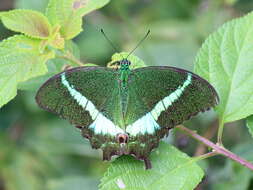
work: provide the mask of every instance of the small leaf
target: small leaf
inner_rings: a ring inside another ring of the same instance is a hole
[[[253,137],[253,115],[249,116],[246,120],[246,124],[252,137]]]
[[[65,59],[61,58],[56,58],[48,61],[47,64],[48,71],[46,75],[35,77],[37,78],[32,78],[24,82],[19,83],[18,85],[18,89],[23,90],[37,91],[40,86],[47,80],[54,75],[58,73],[63,71],[64,67],[68,65],[72,66],[76,66],[71,62]],[[81,58],[80,57],[80,51],[78,47],[73,41],[69,40],[70,41],[66,41],[64,50],[60,51],[63,54],[69,53],[72,55],[77,59]]]
[[[151,153],[151,159],[153,167],[151,170],[145,170],[143,162],[135,160],[132,156],[122,156],[112,163],[105,175],[102,179],[100,186],[100,190],[120,190],[118,189],[131,190],[135,189],[142,190],[148,190],[146,189],[155,190],[157,189],[162,190],[168,189],[177,190],[191,190],[195,188],[201,180],[204,174],[201,168],[196,164],[196,160],[189,157],[172,146],[161,142],[159,148]]]
[[[79,8],[80,8],[80,12],[82,16],[83,16],[97,9],[101,8],[107,4],[111,0],[76,0],[75,2],[75,6]]]
[[[61,27],[61,35],[66,39],[72,39],[82,31],[82,17],[86,14],[99,8],[102,7],[110,1],[108,0],[50,0],[46,11],[46,15],[50,21],[51,25],[55,25],[59,24]]]
[[[252,114],[253,112],[253,68],[252,64],[253,56],[253,45],[252,41],[253,31],[253,12],[241,18],[236,19],[223,25],[219,30],[208,37],[199,51],[197,57],[195,64],[195,72],[209,81],[215,88],[217,90],[220,97],[220,103],[217,107],[217,111],[221,119],[222,123],[230,122],[244,118]]]
[[[90,63],[86,63],[82,66],[99,66],[96,64]]]
[[[142,67],[145,67],[146,66],[143,60],[142,60],[136,56],[132,54],[130,56],[128,52],[122,52],[120,53],[116,53],[113,55],[112,56],[111,60],[107,65],[107,67],[112,67],[110,68],[117,67],[117,65],[114,65],[115,62],[120,61],[125,58],[128,57],[127,59],[131,62],[130,69],[134,69]]]
[[[9,101],[16,96],[17,92],[17,83],[22,82],[34,77],[45,74],[47,72],[46,61],[54,57],[54,52],[46,51],[42,53],[39,52],[39,47],[41,40],[31,39],[25,36],[21,35],[16,35],[1,42],[0,45],[0,107],[7,103]]]
[[[16,32],[20,32],[31,37],[42,39],[48,38],[50,36],[51,28],[51,27],[47,19],[42,13],[35,11],[30,10],[26,10],[16,9],[18,10],[14,10],[6,12],[5,12],[1,15],[1,19],[4,25],[9,29]]]

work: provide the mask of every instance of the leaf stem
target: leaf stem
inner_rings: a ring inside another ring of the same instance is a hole
[[[222,145],[222,137],[223,133],[224,125],[223,119],[222,118],[219,122],[218,134],[217,139],[218,144]]]
[[[196,159],[196,161],[203,160],[204,159],[218,155],[220,154],[215,151],[211,151],[213,152],[209,152],[205,154],[198,156],[193,157],[193,159]]]
[[[84,63],[80,61],[80,60],[76,58],[69,52],[63,55],[59,55],[56,57],[60,58],[65,59],[71,62],[76,65],[80,66],[84,66]]]
[[[189,129],[181,125],[180,125],[175,128],[177,128],[183,132],[189,135],[195,139],[201,142],[207,146],[213,149],[213,151],[217,153],[225,156],[237,162],[253,171],[253,164],[247,161],[235,154],[225,148],[219,144],[215,144],[207,139],[197,134],[196,132]]]

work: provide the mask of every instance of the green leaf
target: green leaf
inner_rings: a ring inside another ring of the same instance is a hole
[[[64,66],[68,63],[66,60],[60,59],[55,58],[48,61],[47,64],[48,71],[45,75],[32,78],[24,82],[19,83],[18,85],[18,89],[23,90],[37,91],[39,87],[51,77],[60,72],[63,71]]]
[[[42,53],[39,50],[40,40],[31,39],[25,36],[21,35],[16,35],[1,42],[0,45],[0,107],[7,103],[9,101],[16,96],[17,92],[17,84],[20,82],[25,81],[31,78],[41,75],[45,74],[47,72],[46,61],[54,57],[54,52],[46,51]]]
[[[73,63],[65,59],[60,58],[56,58],[48,61],[47,64],[48,71],[46,75],[41,76],[34,78],[31,79],[24,82],[19,83],[18,88],[18,89],[22,90],[26,90],[37,91],[40,86],[48,79],[54,75],[58,73],[63,71],[63,70],[66,65],[75,66]],[[70,41],[66,41],[64,50],[60,51],[63,55],[64,54],[68,53],[72,55],[77,59],[81,58],[80,57],[80,51],[78,47],[73,41],[69,40]]]
[[[82,66],[98,66],[98,65],[91,63],[86,63]]]
[[[36,11],[28,10],[17,9],[17,10],[8,11],[1,14],[1,19],[5,27],[11,30],[16,32],[20,32],[31,37],[42,39],[45,39],[49,37],[51,32],[51,26],[49,22],[45,16],[41,13]]]
[[[253,137],[253,115],[249,116],[246,120],[246,124],[252,137]]]
[[[61,35],[66,39],[72,39],[82,31],[82,17],[90,12],[102,7],[110,1],[108,0],[50,0],[46,11],[46,15],[50,21],[51,25],[55,25],[59,24],[61,27]]]
[[[47,80],[51,77],[58,73],[63,71],[65,66],[76,66],[76,65],[69,61],[65,59],[61,58],[56,58],[48,61],[47,64],[48,71],[46,75],[36,77],[28,80],[24,82],[22,82],[18,84],[18,89],[23,90],[37,91],[40,86]],[[78,47],[73,41],[70,40],[65,42],[65,48],[66,49],[58,51],[62,54],[69,54],[73,55],[76,59],[79,59],[80,57],[80,51]]]
[[[66,59],[60,58],[56,58],[48,61],[47,64],[48,71],[45,75],[30,79],[24,82],[19,83],[18,85],[18,89],[23,90],[37,91],[41,85],[45,82],[51,77],[61,72],[65,69],[66,69],[66,66],[73,66],[73,67],[77,66],[77,65],[70,61]],[[74,56],[75,59],[80,59],[80,51],[78,46],[71,40],[65,42],[65,49],[58,52],[60,55],[65,54],[71,55]],[[94,66],[94,64],[90,64],[92,65],[83,65],[86,66]]]
[[[145,67],[146,66],[144,62],[141,59],[134,55],[133,54],[129,55],[129,52],[120,52],[122,53],[117,53],[113,54],[111,60],[107,65],[107,67],[117,67],[117,65],[115,65],[115,62],[120,61],[124,58],[128,57],[128,60],[131,62],[130,69],[134,69],[142,67]]]
[[[195,63],[195,72],[209,81],[215,88],[217,90],[220,97],[220,103],[217,107],[217,111],[221,119],[222,123],[230,122],[244,118],[252,114],[253,112],[253,69],[252,65],[253,55],[253,45],[252,41],[253,31],[253,12],[241,18],[236,19],[223,25],[219,30],[208,37],[199,51]]]
[[[85,0],[87,1],[83,0],[76,0],[75,2],[77,7],[78,5],[80,8],[81,15],[84,16],[93,11],[97,9],[101,8],[107,4],[111,0]]]
[[[65,41],[63,37],[61,35],[59,29],[60,31],[60,26],[58,25],[54,27],[52,34],[49,39],[48,42],[48,44],[57,49],[64,49],[65,45]]]
[[[184,153],[181,152],[171,145],[161,142],[159,148],[151,153],[151,159],[153,167],[151,170],[145,170],[143,162],[135,160],[132,156],[122,156],[112,163],[105,175],[102,179],[100,186],[100,190],[116,190],[120,189],[129,190],[157,190],[155,189],[163,190],[167,189],[178,190],[191,190],[195,188],[201,180],[204,174],[201,168],[196,164],[196,160],[189,157]]]

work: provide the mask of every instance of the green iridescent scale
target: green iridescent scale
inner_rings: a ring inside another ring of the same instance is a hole
[[[119,61],[120,69],[113,69],[101,67],[79,67],[65,71],[56,75],[43,84],[36,95],[36,99],[39,106],[44,109],[57,114],[79,128],[80,128],[84,137],[88,138],[93,148],[101,148],[103,151],[103,160],[110,160],[112,155],[120,155],[129,154],[134,156],[138,159],[145,161],[146,169],[151,168],[151,164],[148,158],[151,151],[159,145],[160,139],[167,135],[170,129],[200,112],[215,106],[218,102],[218,95],[212,86],[205,80],[195,74],[188,71],[172,67],[147,67],[129,70],[130,61],[126,59]]]

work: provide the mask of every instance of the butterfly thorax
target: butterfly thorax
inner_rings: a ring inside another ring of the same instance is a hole
[[[130,67],[131,62],[126,59],[124,59],[119,62],[120,66],[120,77],[121,85],[122,87],[126,87],[127,85],[128,79],[129,73],[130,75],[130,70],[129,65]]]
[[[129,67],[131,63],[129,60],[125,59],[124,59],[119,62],[120,66],[119,73],[120,90],[121,98],[121,102],[123,118],[124,118],[127,109],[128,93],[128,81],[130,73],[131,72]]]

